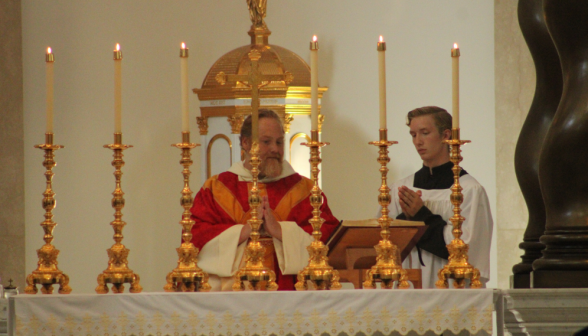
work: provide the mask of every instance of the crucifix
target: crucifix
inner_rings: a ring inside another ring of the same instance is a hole
[[[261,161],[259,157],[258,126],[258,118],[260,102],[259,94],[260,88],[267,85],[272,81],[283,81],[287,84],[292,81],[293,75],[287,71],[283,74],[273,75],[262,75],[259,69],[259,61],[261,57],[261,52],[257,49],[252,49],[248,55],[251,62],[251,68],[249,74],[239,75],[228,75],[223,72],[219,72],[215,78],[219,84],[224,85],[228,81],[234,81],[243,83],[251,88],[252,138],[252,147],[250,151],[251,156],[250,163],[252,167],[252,187],[250,191],[249,202],[251,210],[251,219],[247,221],[251,228],[250,239],[245,252],[246,264],[234,276],[233,291],[240,291],[245,290],[245,286],[244,281],[249,281],[249,290],[277,290],[278,286],[275,281],[276,277],[274,272],[262,263],[265,249],[259,241],[260,234],[259,229],[263,221],[258,218],[258,208],[261,203],[261,199],[259,195],[258,183],[259,165]]]

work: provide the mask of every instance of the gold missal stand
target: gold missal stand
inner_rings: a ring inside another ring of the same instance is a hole
[[[441,289],[448,288],[448,278],[454,279],[454,288],[465,288],[465,279],[470,279],[470,288],[481,288],[480,275],[480,271],[468,262],[468,256],[469,246],[460,238],[462,234],[461,226],[465,218],[460,215],[461,211],[460,206],[463,201],[462,189],[459,182],[459,176],[462,168],[459,165],[462,159],[460,146],[470,142],[469,140],[460,140],[460,132],[459,128],[452,128],[452,139],[444,142],[451,146],[450,160],[455,165],[452,169],[454,174],[454,184],[452,187],[451,201],[454,207],[454,214],[451,219],[453,227],[453,234],[454,238],[451,243],[447,245],[449,252],[448,264],[443,267],[438,273],[438,280],[435,284],[436,287]]]
[[[190,210],[193,204],[192,192],[189,186],[189,177],[191,173],[189,169],[193,162],[191,159],[191,150],[199,145],[190,142],[190,132],[182,132],[182,143],[171,145],[182,150],[182,158],[180,163],[184,168],[182,172],[184,179],[184,186],[182,191],[181,204],[184,209],[180,223],[182,227],[182,237],[183,241],[180,247],[176,249],[179,258],[177,267],[166,276],[167,283],[164,287],[165,292],[208,292],[212,288],[208,282],[208,274],[202,271],[197,265],[199,249],[194,246],[191,241],[192,237],[191,229],[195,222],[190,217]]]
[[[381,166],[380,170],[382,183],[379,189],[380,193],[378,197],[382,215],[378,221],[381,227],[381,234],[382,240],[374,247],[377,253],[376,264],[371,269],[367,271],[365,277],[366,279],[363,284],[363,289],[375,289],[375,282],[378,280],[382,282],[381,289],[392,289],[395,281],[398,281],[398,289],[404,289],[409,288],[407,273],[401,266],[401,262],[400,251],[397,246],[390,241],[390,223],[392,219],[388,217],[389,210],[388,207],[391,202],[390,190],[387,184],[387,174],[389,170],[386,165],[391,161],[388,155],[388,147],[398,142],[387,140],[387,129],[380,129],[380,140],[375,142],[370,142],[370,144],[380,147],[378,161]]]
[[[112,283],[112,293],[123,293],[124,289],[124,283],[130,283],[130,293],[139,293],[143,290],[139,283],[140,279],[138,275],[128,268],[128,262],[127,258],[130,251],[121,242],[123,239],[122,230],[126,223],[120,219],[123,217],[121,211],[125,204],[124,194],[121,188],[121,181],[122,173],[121,169],[124,165],[123,156],[123,150],[130,148],[133,146],[122,144],[122,133],[114,133],[114,144],[104,145],[104,148],[108,148],[114,151],[114,159],[111,165],[116,168],[114,173],[116,185],[112,200],[112,207],[115,209],[114,220],[110,223],[114,230],[114,237],[115,243],[111,248],[107,250],[109,259],[108,264],[108,268],[98,275],[97,281],[98,285],[95,290],[97,294],[106,294],[109,290],[106,284]]]
[[[41,292],[44,294],[53,294],[53,284],[60,284],[58,294],[69,294],[72,290],[69,284],[69,277],[57,267],[57,258],[60,251],[55,248],[51,243],[53,240],[53,230],[57,224],[52,219],[53,216],[52,211],[56,206],[56,202],[54,198],[55,194],[52,189],[52,179],[55,174],[51,171],[56,165],[54,158],[54,152],[64,146],[53,144],[53,133],[45,133],[45,144],[36,145],[33,147],[42,149],[45,152],[43,165],[46,169],[45,175],[46,181],[46,188],[42,204],[45,211],[45,219],[41,224],[45,232],[44,237],[45,245],[36,251],[39,259],[37,269],[27,276],[26,281],[27,285],[25,289],[25,294],[36,294],[38,290],[35,285],[42,285]]]
[[[339,281],[339,273],[329,263],[327,255],[329,248],[320,241],[322,234],[320,230],[323,223],[324,219],[320,217],[321,212],[320,207],[323,205],[322,192],[318,185],[318,178],[319,170],[318,165],[323,161],[320,157],[320,148],[330,143],[320,142],[318,130],[311,130],[311,142],[301,144],[310,148],[311,156],[310,160],[311,168],[312,180],[314,184],[311,191],[310,202],[313,208],[313,218],[309,221],[313,228],[312,236],[314,240],[307,248],[309,255],[309,264],[302,270],[298,273],[297,282],[295,285],[296,290],[308,290],[308,280],[313,284],[314,289],[321,290],[338,290],[342,287]]]
[[[327,244],[329,248],[329,260],[331,264],[340,274],[340,282],[351,282],[356,289],[361,289],[367,271],[376,264],[377,253],[374,247],[381,241],[381,226],[376,218],[365,220],[344,220]],[[400,253],[401,262],[408,256],[427,228],[423,222],[400,220],[393,220],[389,227],[391,243],[397,246]],[[406,269],[408,281],[412,282],[415,289],[422,288],[421,269]]]

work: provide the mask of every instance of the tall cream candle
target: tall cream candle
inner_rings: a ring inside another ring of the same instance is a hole
[[[182,123],[182,132],[189,132],[189,94],[188,71],[188,49],[183,41],[180,49],[181,91],[181,101]]]
[[[311,65],[310,63],[311,73],[311,130],[318,131],[318,50],[319,48],[316,34],[314,35],[311,43],[310,44],[310,57]]]
[[[122,133],[122,86],[121,82],[122,64],[122,52],[118,43],[117,42],[114,52],[114,99],[115,121],[115,126],[114,133]]]
[[[46,133],[53,133],[53,121],[54,89],[54,56],[50,47],[48,47],[46,57]]]
[[[387,111],[386,102],[386,74],[385,57],[386,45],[384,41],[382,36],[380,36],[379,41],[377,45],[378,56],[379,76],[379,111],[380,129],[387,129],[387,124],[386,115]]]
[[[455,129],[459,128],[459,63],[460,51],[458,47],[457,43],[454,43],[453,49],[451,50],[452,64],[452,120],[453,118],[452,127]]]

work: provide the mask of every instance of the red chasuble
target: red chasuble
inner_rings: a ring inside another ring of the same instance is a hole
[[[195,224],[192,229],[192,242],[199,249],[226,230],[236,224],[245,224],[250,217],[250,207],[248,203],[248,196],[252,183],[239,180],[239,176],[231,172],[224,172],[207,180],[196,196],[191,211]],[[310,192],[313,185],[312,181],[295,173],[276,181],[265,183],[258,183],[261,198],[267,195],[276,220],[281,221],[292,221],[310,235],[313,230],[309,221],[312,217],[312,207],[309,200]],[[323,204],[321,210],[321,216],[325,221],[321,228],[322,236],[321,240],[325,243],[340,223],[333,215],[327,204],[327,200],[323,193]],[[274,252],[273,259],[274,270],[280,290],[294,290],[296,275],[283,275],[278,266],[277,258]]]

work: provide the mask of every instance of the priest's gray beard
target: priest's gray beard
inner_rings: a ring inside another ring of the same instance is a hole
[[[282,172],[282,163],[281,159],[277,158],[268,158],[260,164],[260,178],[264,178],[267,177],[271,178],[279,176]]]

